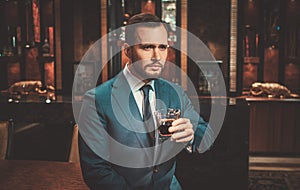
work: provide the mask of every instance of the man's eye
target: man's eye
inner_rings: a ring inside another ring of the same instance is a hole
[[[168,46],[166,45],[159,45],[159,49],[162,51],[165,51],[166,50]]]
[[[162,44],[157,46],[155,45],[142,45],[142,49],[146,51],[150,51],[156,49],[157,48],[161,51],[165,51],[168,47],[168,45],[167,45]]]
[[[142,46],[142,49],[146,51],[149,51],[153,49],[154,47],[151,45],[144,45],[146,46]]]

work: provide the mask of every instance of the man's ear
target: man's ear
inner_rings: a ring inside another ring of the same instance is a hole
[[[130,45],[126,43],[124,43],[124,52],[126,56],[130,59],[132,58],[132,51]]]

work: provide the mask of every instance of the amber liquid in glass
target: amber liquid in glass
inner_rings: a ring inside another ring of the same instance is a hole
[[[170,136],[173,134],[169,132],[169,127],[173,126],[172,125],[172,122],[176,119],[174,118],[164,118],[166,119],[161,119],[160,122],[160,124],[158,128],[159,132],[161,136]]]

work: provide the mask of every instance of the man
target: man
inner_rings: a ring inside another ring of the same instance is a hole
[[[86,93],[78,121],[80,134],[79,143],[81,166],[84,179],[91,189],[163,189],[181,189],[180,185],[174,176],[175,168],[175,154],[186,147],[190,151],[196,151],[201,147],[210,146],[212,142],[211,130],[203,120],[194,110],[188,97],[179,86],[160,78],[163,69],[167,58],[168,40],[167,31],[165,27],[156,16],[149,14],[139,14],[132,17],[127,24],[125,38],[126,42],[124,51],[130,61],[117,76]],[[168,131],[173,134],[168,138],[160,138],[157,129],[157,125],[153,116],[153,112],[163,108],[172,108],[179,109],[181,113],[181,118],[174,120]]]

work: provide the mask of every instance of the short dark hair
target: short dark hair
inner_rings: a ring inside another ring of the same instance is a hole
[[[139,27],[143,26],[148,27],[158,27],[162,25],[163,25],[167,32],[167,27],[163,24],[160,18],[155,15],[147,13],[141,13],[136,15],[135,15],[130,18],[127,23],[127,25],[125,28],[125,41],[130,44],[135,40],[135,36],[136,28]]]

